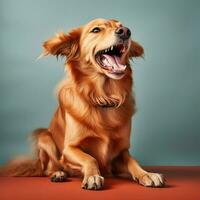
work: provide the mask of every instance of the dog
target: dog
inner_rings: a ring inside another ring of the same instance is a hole
[[[66,79],[61,82],[58,89],[58,97],[59,105],[55,113],[48,129],[43,128],[35,130],[33,134],[35,140],[36,154],[36,158],[32,160],[18,159],[10,162],[4,169],[4,174],[12,176],[50,176],[52,182],[59,182],[66,181],[67,176],[83,176],[82,189],[97,190],[103,189],[104,183],[104,177],[110,175],[129,174],[133,180],[144,186],[156,187],[160,187],[164,185],[164,179],[162,175],[157,173],[152,173],[145,171],[129,153],[131,125],[131,119],[136,110],[134,97],[132,93],[132,72],[130,64],[130,60],[144,55],[143,47],[138,43],[131,39],[131,31],[117,20],[95,19],[87,24],[78,28],[74,29],[68,33],[59,33],[43,43],[43,56],[53,55],[57,57],[61,56],[66,58],[65,66],[68,72]]]

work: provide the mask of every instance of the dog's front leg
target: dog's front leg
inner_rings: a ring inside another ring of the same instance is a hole
[[[143,169],[142,168],[134,158],[129,154],[128,150],[122,153],[123,160],[123,164],[126,166],[128,171],[131,175],[134,180],[139,182],[142,185],[149,187],[162,187],[164,184],[164,179],[162,175],[157,173],[152,173],[148,172]]]
[[[68,145],[68,146],[65,147],[63,152],[63,156],[70,162],[81,166],[84,177],[83,179],[82,186],[83,189],[98,190],[103,188],[104,180],[105,179],[101,176],[100,175],[99,167],[97,162],[95,158],[84,152],[79,148],[77,147]]]

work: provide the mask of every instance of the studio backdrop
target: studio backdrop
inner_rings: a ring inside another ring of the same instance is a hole
[[[144,165],[200,165],[200,35],[200,1],[190,0],[172,0],[168,1],[160,0],[125,0],[121,1],[117,0],[71,0],[21,0],[17,1],[11,0],[0,0],[0,130],[0,165],[15,155],[30,153],[29,146],[27,139],[33,129],[40,127],[48,127],[49,123],[57,105],[57,101],[54,94],[54,90],[57,84],[64,76],[64,58],[57,61],[55,57],[48,57],[35,61],[42,51],[42,43],[57,32],[62,31],[68,31],[72,28],[80,26],[95,18],[110,18],[118,20],[131,29],[133,38],[141,44],[145,50],[144,58],[134,59],[132,65],[134,80],[134,92],[136,96],[137,112],[133,119],[131,153]]]

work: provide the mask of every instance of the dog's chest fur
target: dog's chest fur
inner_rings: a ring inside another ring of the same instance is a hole
[[[95,158],[97,161],[101,170],[105,172],[109,172],[111,163],[114,158],[123,150],[129,148],[130,122],[130,119],[125,123],[121,124],[121,126],[116,129],[111,128],[106,130],[107,129],[96,129],[95,131],[86,126],[75,119],[68,113],[65,114],[65,119],[61,120],[62,118],[61,109],[58,109],[55,115],[56,117],[54,121],[52,121],[51,128],[52,133],[55,141],[61,155],[63,150],[67,145],[75,145],[82,150]],[[107,111],[103,111],[102,116],[100,113],[99,123],[103,124],[106,123],[106,120],[109,120],[109,116],[113,115],[114,109],[107,109]],[[114,119],[119,122],[120,118]],[[118,113],[115,113],[116,117],[117,118]],[[106,119],[104,115],[108,115]],[[87,116],[91,118],[93,116]],[[64,128],[57,128],[62,127]]]

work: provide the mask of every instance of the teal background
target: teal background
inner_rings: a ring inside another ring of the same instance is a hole
[[[84,24],[92,19],[101,17],[118,19],[132,30],[132,36],[145,47],[145,58],[134,60],[134,70],[135,90],[138,110],[133,121],[132,154],[144,165],[200,165],[200,35],[200,1],[190,0],[172,0],[168,1],[160,0],[125,0],[121,1],[115,0],[85,0],[81,1],[53,0],[21,0],[17,1],[11,0],[0,0],[0,7],[0,129],[0,163],[4,162],[13,156],[30,152],[27,137],[32,130],[38,127],[47,127],[53,114],[57,101],[53,94],[56,84],[63,78],[64,72],[63,64],[65,60],[50,57],[34,62],[42,50],[41,46],[43,41],[62,30],[67,31],[74,27]]]

